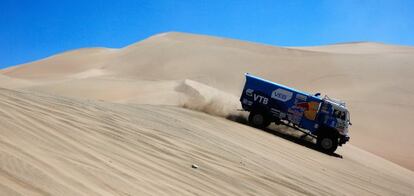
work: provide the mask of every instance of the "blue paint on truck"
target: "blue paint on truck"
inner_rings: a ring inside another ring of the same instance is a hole
[[[326,146],[320,146],[327,151],[332,151],[332,149],[327,150],[323,148],[330,147],[336,149],[337,145],[341,145],[345,143],[349,140],[348,131],[348,125],[350,125],[349,114],[344,102],[339,101],[325,96],[324,98],[298,90],[270,81],[249,74],[245,74],[246,78],[246,82],[240,99],[243,109],[250,112],[249,121],[253,126],[260,127],[265,127],[272,122],[287,124],[301,130],[306,130],[311,135],[317,138],[318,144]]]

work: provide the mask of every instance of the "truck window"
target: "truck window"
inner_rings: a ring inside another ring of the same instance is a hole
[[[346,115],[344,111],[342,111],[334,109],[334,114],[332,115],[336,118],[343,119],[341,120],[346,120]]]
[[[340,111],[335,109],[334,108],[334,112],[333,116],[336,118],[340,118]]]
[[[340,114],[340,119],[345,120],[345,112],[341,111]]]

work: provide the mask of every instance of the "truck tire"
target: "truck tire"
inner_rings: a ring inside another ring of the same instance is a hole
[[[250,112],[249,117],[248,119],[250,124],[254,127],[259,128],[265,128],[270,125],[271,122],[270,121],[267,116],[262,113],[258,112]]]
[[[325,152],[326,153],[334,153],[338,146],[338,137],[333,134],[325,133],[321,133],[317,138],[317,145],[321,151]]]

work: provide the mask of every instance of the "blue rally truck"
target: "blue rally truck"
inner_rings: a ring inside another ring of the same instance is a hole
[[[348,130],[348,126],[351,125],[350,120],[350,116],[344,102],[327,97],[321,98],[319,93],[313,95],[273,82],[246,73],[246,82],[240,99],[243,109],[250,112],[248,120],[251,125],[258,128],[264,128],[268,126],[273,122],[277,124],[283,124],[292,127],[309,135],[316,139],[317,145],[321,150],[328,153],[332,153],[340,146],[349,141]]]

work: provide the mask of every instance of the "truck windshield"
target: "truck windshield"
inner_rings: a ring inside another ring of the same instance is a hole
[[[342,111],[335,109],[334,110],[334,117],[345,121],[347,118],[347,113],[346,111]]]
[[[334,110],[333,116],[336,118],[338,118],[345,121],[349,119],[348,116],[349,118],[349,113],[347,111],[343,111],[335,109]]]

